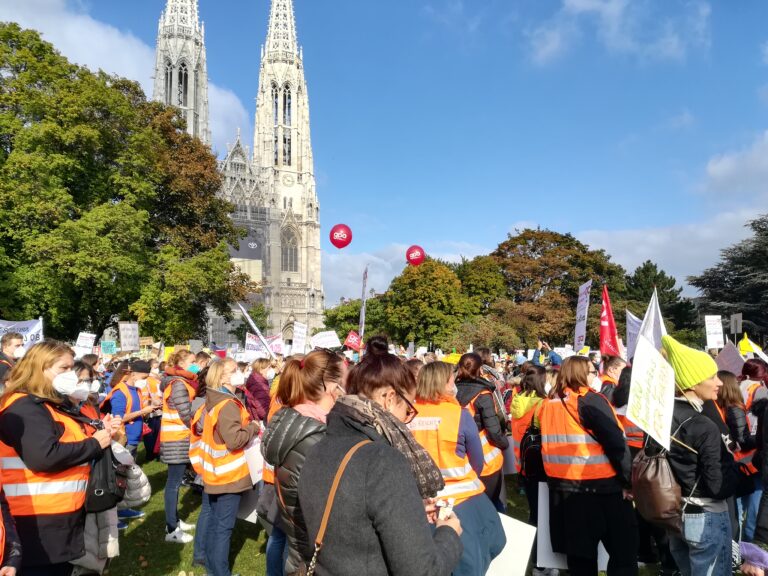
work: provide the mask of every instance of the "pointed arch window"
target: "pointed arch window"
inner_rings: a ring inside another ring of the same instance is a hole
[[[165,60],[164,77],[164,102],[167,106],[172,104],[173,85],[173,68],[170,60]]]
[[[182,107],[188,107],[188,80],[189,82],[187,65],[183,63],[179,66],[178,79],[178,105]]]
[[[277,85],[273,82],[272,87],[273,113],[274,133],[273,144],[274,165],[278,165],[279,161],[279,91]]]
[[[283,124],[287,126],[292,126],[292,96],[291,89],[290,85],[286,83],[283,89]]]
[[[284,230],[281,235],[281,271],[286,272],[298,272],[298,241],[295,232],[288,230]]]
[[[292,166],[292,133],[291,129],[292,121],[292,95],[290,86],[287,82],[283,88],[283,122],[284,126],[283,131],[283,164],[287,166]]]

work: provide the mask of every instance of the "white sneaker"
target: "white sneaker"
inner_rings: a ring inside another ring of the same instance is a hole
[[[166,533],[165,538],[165,542],[171,542],[184,544],[192,542],[195,538],[193,536],[182,531],[180,525],[176,530],[170,533]]]
[[[194,531],[196,527],[197,526],[193,524],[189,524],[179,519],[178,522],[178,528],[185,532]]]

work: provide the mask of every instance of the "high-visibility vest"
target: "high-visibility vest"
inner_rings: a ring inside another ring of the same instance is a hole
[[[644,434],[643,430],[630,421],[625,414],[617,413],[617,417],[624,429],[625,436],[628,446],[634,448],[643,448],[644,444]]]
[[[205,417],[204,428],[200,448],[203,469],[202,476],[205,485],[218,486],[237,482],[246,477],[250,477],[250,472],[247,463],[244,449],[230,451],[224,442],[216,442],[215,431],[221,410],[230,402],[234,402],[240,410],[240,417],[243,428],[251,421],[249,415],[244,405],[235,396],[217,404],[212,410],[208,411]]]
[[[198,424],[202,418],[204,423],[205,413],[205,402],[196,411],[190,423],[190,440],[189,455],[190,463],[196,473],[202,476],[203,472],[201,444],[202,446],[202,435],[196,433],[197,424]]]
[[[281,402],[276,398],[276,389],[274,392],[270,392],[271,400],[267,418],[267,423],[270,421],[274,414],[278,412],[283,406]],[[263,482],[271,484],[275,484],[275,476],[274,467],[264,460],[263,475]]]
[[[0,515],[0,567],[3,563],[4,557],[5,544],[6,536],[6,532],[2,515]],[[0,491],[2,491],[2,487],[0,484]]]
[[[748,414],[751,409],[754,402],[754,398],[756,393],[762,386],[762,382],[757,381],[753,383],[747,388],[745,400],[745,409]],[[757,418],[750,426],[750,434],[754,436],[757,432]]]
[[[87,486],[90,470],[90,462],[78,464],[60,472],[35,472],[30,470],[12,447],[0,442],[0,481],[3,486],[13,516],[31,516],[74,513],[82,509],[85,503]],[[63,433],[59,439],[59,443],[75,443],[84,441],[89,438],[80,423],[46,404],[46,408],[54,421],[63,427]],[[23,393],[14,393],[4,403],[0,410],[0,414],[18,400],[27,395]]]
[[[578,408],[578,399],[594,391],[585,387],[576,392],[568,391],[563,403],[559,397],[553,399],[545,400],[541,415],[542,456],[545,472],[549,478],[578,481],[614,478],[616,473],[602,447],[586,430],[581,424]],[[621,429],[621,423],[616,419],[617,426]]]
[[[152,400],[156,398],[161,398],[162,394],[160,388],[161,381],[151,374],[146,380],[146,385],[139,389],[143,405],[150,405]]]
[[[751,450],[734,452],[734,459],[745,466],[749,473],[753,475],[759,473],[753,463],[753,459],[756,452],[756,448]],[[753,426],[748,412],[745,407],[745,414],[747,429],[751,430]],[[723,416],[725,422],[725,410],[723,410]]]
[[[107,408],[107,404],[109,404],[108,410],[111,412],[111,402],[114,394],[119,391],[126,397],[126,407],[124,416],[134,412],[133,402],[133,398],[128,386],[125,382],[122,381],[114,387],[113,387],[109,394],[105,397],[100,406],[103,414]]]
[[[445,482],[445,488],[436,494],[438,498],[454,498],[457,505],[476,495],[484,492],[484,486],[471,466],[467,456],[461,457],[456,454],[462,408],[455,399],[451,398],[438,402],[417,401],[415,405],[419,413],[408,426],[417,442],[426,449],[440,470]]]
[[[498,448],[494,446],[489,442],[485,428],[479,429],[479,434],[483,450],[484,462],[483,470],[481,476],[486,477],[491,475],[502,469],[503,465],[503,452]],[[466,406],[466,408],[474,419],[476,414],[475,403],[478,398],[482,395],[491,395],[492,391],[484,390],[475,396]]]
[[[537,409],[541,404],[536,404],[526,413],[520,418],[513,418],[511,424],[512,438],[514,450],[516,467],[518,474],[521,470],[521,444],[523,437],[530,426]]]
[[[176,382],[182,382],[186,388],[189,395],[190,401],[195,398],[195,393],[194,389],[187,381],[182,378],[174,378],[166,387],[164,391],[163,398],[162,419],[161,423],[160,438],[160,443],[189,440],[190,436],[190,430],[184,423],[176,409],[171,407],[169,403],[172,391],[173,384]]]

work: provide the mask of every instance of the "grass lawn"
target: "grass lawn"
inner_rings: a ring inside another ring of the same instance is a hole
[[[130,522],[128,529],[120,534],[120,556],[111,563],[108,574],[112,576],[177,576],[184,571],[187,576],[199,576],[205,573],[204,569],[192,566],[193,543],[185,545],[166,543],[164,539],[165,528],[163,495],[168,467],[158,461],[142,466],[152,485],[153,494],[151,500],[142,509],[146,514],[145,518]],[[244,576],[264,576],[266,572],[265,559],[266,534],[261,527],[238,520],[233,536],[230,558],[234,559],[233,573],[238,573]],[[201,503],[201,494],[182,486],[179,499],[180,518],[190,523],[196,523]],[[508,515],[523,521],[527,519],[528,509],[525,496],[519,494],[515,477],[507,479]],[[654,576],[655,570],[641,569],[640,576]],[[143,452],[139,453],[139,462],[143,461]]]

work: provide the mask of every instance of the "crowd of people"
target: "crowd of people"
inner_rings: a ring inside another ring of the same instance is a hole
[[[149,498],[149,485],[136,461],[160,460],[167,468],[164,495],[166,545],[192,545],[194,563],[213,576],[231,576],[230,544],[243,494],[258,491],[257,516],[267,532],[267,576],[359,574],[363,565],[367,575],[433,575],[482,576],[508,544],[500,515],[506,512],[508,489],[527,496],[530,525],[547,524],[552,551],[564,555],[570,575],[598,575],[598,544],[608,552],[608,576],[637,575],[639,564],[656,565],[659,575],[763,574],[768,567],[768,516],[763,488],[768,475],[766,412],[768,408],[768,363],[749,358],[738,375],[720,370],[711,356],[664,336],[663,353],[674,371],[677,391],[668,452],[627,419],[632,359],[574,355],[564,359],[541,341],[531,358],[519,354],[503,360],[485,348],[464,354],[452,365],[429,353],[418,359],[394,353],[385,337],[373,336],[356,364],[338,351],[319,349],[285,358],[260,358],[249,364],[202,352],[177,350],[165,361],[128,358],[108,363],[93,354],[76,360],[71,346],[49,340],[24,349],[22,335],[7,332],[0,340],[0,484],[0,576],[101,574],[118,551],[119,531],[144,515],[140,508]],[[680,490],[679,524],[665,527],[639,513],[633,490],[633,459],[648,454],[664,454]],[[183,485],[197,485],[202,496],[196,521],[179,517],[179,492]],[[539,566],[535,547],[515,551],[531,561],[533,575],[556,575],[557,569]],[[264,465],[256,484],[247,453],[260,444]],[[539,495],[546,483],[549,516],[539,516]]]

